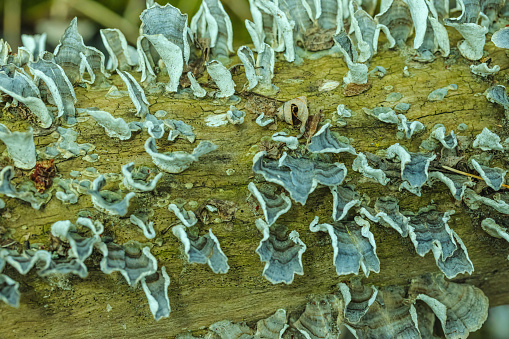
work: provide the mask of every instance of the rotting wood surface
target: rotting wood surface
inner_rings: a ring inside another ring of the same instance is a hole
[[[165,266],[171,279],[169,294],[172,311],[169,318],[156,322],[150,313],[146,298],[141,288],[131,289],[120,274],[105,275],[99,269],[100,254],[94,254],[86,263],[90,274],[85,280],[75,276],[45,279],[38,277],[33,270],[23,277],[8,265],[3,272],[20,283],[21,304],[18,310],[0,303],[2,336],[11,338],[57,337],[170,337],[186,330],[198,330],[220,320],[245,321],[250,323],[274,313],[278,308],[296,309],[304,304],[308,295],[335,292],[337,283],[350,277],[338,277],[332,262],[332,248],[328,234],[309,232],[309,225],[316,214],[322,222],[328,221],[332,210],[332,196],[327,187],[318,187],[304,206],[294,203],[290,211],[277,220],[292,230],[297,230],[308,249],[303,256],[304,276],[297,276],[291,285],[273,285],[262,277],[263,264],[255,252],[261,236],[254,223],[256,216],[246,200],[249,194],[247,185],[253,179],[252,158],[262,137],[272,135],[275,131],[259,127],[254,121],[257,115],[248,113],[244,123],[213,128],[205,126],[204,117],[228,111],[230,102],[210,99],[197,100],[183,95],[165,95],[157,97],[148,97],[152,114],[162,108],[170,113],[164,118],[179,119],[195,127],[197,142],[191,144],[182,139],[172,142],[161,139],[157,141],[160,152],[175,150],[191,151],[200,140],[210,140],[219,146],[218,150],[205,156],[181,174],[165,174],[153,193],[139,193],[131,202],[130,212],[147,206],[154,209],[154,227],[163,245],[154,245],[151,251],[157,259],[159,267]],[[485,126],[505,139],[509,134],[504,127],[504,109],[488,102],[482,93],[491,85],[470,73],[469,64],[454,48],[448,60],[441,57],[429,65],[409,61],[409,56],[398,50],[381,52],[373,58],[370,69],[378,65],[387,68],[388,74],[382,79],[371,77],[372,88],[359,96],[344,98],[341,87],[329,92],[318,92],[319,82],[324,79],[340,81],[348,70],[341,57],[326,57],[316,60],[306,60],[301,66],[278,61],[273,82],[281,91],[274,97],[281,102],[303,95],[307,96],[311,115],[321,112],[329,120],[339,104],[344,104],[354,112],[346,127],[332,129],[349,138],[357,151],[374,153],[398,142],[416,153],[421,141],[427,138],[434,124],[440,123],[462,135],[474,138]],[[345,163],[351,183],[355,183],[359,192],[367,194],[373,203],[377,196],[394,195],[400,200],[400,209],[414,211],[433,202],[441,212],[451,209],[456,210],[449,223],[466,245],[476,271],[471,276],[461,275],[454,280],[479,286],[489,298],[491,306],[509,303],[508,244],[485,233],[465,212],[466,206],[455,202],[446,186],[438,183],[432,188],[424,187],[422,198],[368,181],[350,169],[354,156],[343,153],[333,158]],[[160,233],[179,221],[167,208],[168,203],[186,201],[185,209],[194,209],[209,199],[233,200],[239,208],[232,223],[219,222],[200,226],[202,235],[211,227],[229,261],[230,271],[224,275],[212,273],[207,265],[190,265],[184,259],[179,241],[171,232]],[[75,221],[78,210],[87,209],[106,226],[105,235],[113,236],[116,243],[124,243],[131,239],[149,243],[127,217],[110,217],[95,211],[88,195],[81,195],[77,205],[64,205],[55,197],[38,212],[16,199],[4,198],[6,206],[0,219],[1,226],[14,230],[13,238],[19,242],[29,233],[31,243],[48,243],[51,224],[59,220]],[[135,133],[130,140],[120,142],[109,138],[92,118],[73,127],[79,134],[78,143],[93,142],[100,160],[90,164],[79,157],[55,162],[59,175],[67,179],[71,170],[81,171],[92,165],[101,173],[119,173],[122,165],[134,160],[136,165],[155,167],[143,147],[147,132]],[[438,270],[431,252],[423,258],[417,255],[411,240],[399,236],[396,231],[371,224],[381,264],[381,274],[372,273],[363,283],[379,285],[405,284],[411,277]],[[419,120],[427,126],[426,131],[409,140],[396,140],[396,125],[385,124],[365,115],[361,107],[394,106],[398,101],[413,104],[406,116],[410,121]],[[78,107],[98,107],[128,121],[136,120],[130,98],[105,99],[106,90],[77,88]],[[488,42],[485,49],[502,69],[495,78],[504,84],[509,63],[506,53]],[[443,101],[431,102],[425,101],[430,91],[455,83],[459,90],[449,92]],[[246,77],[241,74],[234,76],[241,101],[236,107],[241,110],[248,101],[247,93],[241,92]],[[508,161],[502,153],[495,151],[491,166],[508,168]],[[36,147],[41,148],[56,140],[49,135],[36,138]],[[390,92],[399,92],[405,97],[392,104],[384,101]],[[15,183],[27,179],[30,172],[16,169]],[[110,79],[120,89],[126,89],[117,75]],[[468,125],[468,131],[458,132],[457,125],[462,122]],[[458,35],[450,31],[451,45],[456,46]],[[409,67],[411,77],[402,77],[405,64]],[[107,185],[106,189],[117,190],[117,181]],[[278,129],[291,128],[283,122],[279,122]],[[191,190],[186,188],[187,183],[193,183]]]

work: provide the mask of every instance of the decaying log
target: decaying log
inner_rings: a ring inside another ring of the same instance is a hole
[[[292,209],[276,221],[298,232],[307,249],[303,256],[304,276],[297,275],[291,285],[273,284],[262,277],[263,265],[255,251],[262,236],[255,226],[255,218],[263,216],[249,200],[248,182],[261,179],[252,172],[252,157],[259,150],[262,137],[272,135],[275,131],[260,127],[255,122],[257,115],[246,108],[260,105],[256,98],[275,102],[277,108],[284,102],[299,96],[307,96],[310,114],[322,113],[325,119],[331,119],[338,104],[345,104],[353,113],[343,128],[333,124],[333,130],[349,138],[357,151],[375,153],[397,142],[416,152],[435,124],[439,123],[463,136],[473,139],[485,126],[502,137],[509,137],[502,108],[488,102],[483,94],[492,80],[484,80],[470,73],[469,63],[454,50],[447,59],[439,57],[434,63],[424,64],[411,61],[411,55],[402,50],[383,50],[372,59],[371,66],[384,66],[388,72],[384,78],[370,77],[372,88],[357,96],[345,97],[341,86],[334,90],[319,92],[318,88],[324,79],[341,81],[348,69],[340,56],[329,56],[295,65],[280,60],[276,65],[274,83],[281,91],[269,99],[241,90],[246,80],[242,72],[234,76],[238,96],[242,100],[235,106],[248,113],[243,124],[207,127],[204,120],[207,116],[226,113],[232,103],[225,99],[196,99],[187,94],[148,96],[151,113],[166,109],[168,118],[181,120],[195,127],[196,140],[211,140],[219,149],[204,156],[181,174],[164,174],[154,192],[137,194],[128,210],[153,208],[156,239],[149,242],[127,217],[111,217],[95,210],[88,195],[82,195],[76,205],[64,205],[54,197],[39,212],[17,199],[5,198],[6,208],[1,211],[0,225],[7,230],[4,239],[11,238],[21,243],[27,238],[32,243],[48,244],[51,224],[59,220],[69,219],[74,222],[79,211],[86,210],[105,225],[103,237],[108,236],[121,244],[133,239],[150,245],[160,267],[165,266],[171,279],[169,294],[172,310],[169,317],[158,322],[154,321],[141,288],[131,289],[120,274],[105,275],[99,269],[100,254],[96,253],[86,262],[90,275],[84,279],[74,276],[40,278],[33,271],[23,277],[9,266],[3,272],[20,283],[21,301],[19,310],[0,303],[0,322],[3,335],[16,338],[83,336],[96,337],[174,336],[186,330],[200,330],[219,320],[246,321],[251,324],[283,307],[290,311],[302,307],[309,295],[336,292],[338,283],[350,277],[337,277],[332,261],[332,248],[328,234],[309,232],[309,225],[316,215],[326,223],[332,212],[332,197],[328,187],[318,187],[310,196],[305,206],[293,202]],[[456,202],[444,184],[423,188],[422,198],[405,191],[399,193],[396,186],[385,187],[362,178],[360,174],[351,170],[354,155],[342,153],[331,157],[345,163],[350,181],[360,193],[369,196],[372,204],[378,196],[393,195],[400,199],[400,209],[415,212],[433,202],[441,213],[451,209],[457,210],[448,223],[465,243],[475,268],[473,275],[459,275],[454,281],[472,284],[482,289],[493,306],[509,303],[508,242],[490,236],[481,229],[479,218],[472,217],[464,203]],[[169,229],[179,221],[167,208],[169,203],[176,202],[193,211],[211,198],[235,202],[237,209],[233,221],[211,220],[211,224],[199,226],[202,235],[211,227],[229,261],[230,269],[227,274],[214,274],[207,265],[187,264],[180,243]],[[109,138],[93,119],[82,119],[74,129],[79,132],[78,143],[91,142],[100,160],[91,164],[80,157],[55,160],[58,176],[69,178],[70,171],[81,171],[93,165],[100,173],[120,173],[121,166],[129,162],[156,168],[143,147],[147,137],[146,132],[134,133],[130,140],[120,141]],[[417,255],[411,241],[393,230],[372,224],[382,271],[363,279],[364,283],[382,286],[393,284],[404,285],[414,277],[438,270],[431,253],[423,258]],[[406,115],[409,120],[418,120],[426,125],[426,131],[408,140],[396,140],[396,127],[367,116],[362,107],[394,106],[398,101],[413,104]],[[76,87],[77,107],[97,107],[127,121],[135,121],[133,105],[129,98],[105,99],[106,89]],[[501,81],[507,76],[509,61],[505,53],[488,42],[485,49],[502,70],[494,79]],[[196,145],[182,139],[172,142],[158,139],[159,152],[179,150],[190,152]],[[426,101],[430,91],[456,83],[459,89],[450,92],[442,101]],[[509,164],[503,152],[493,152],[493,164],[506,169]],[[36,147],[40,149],[56,140],[50,135],[36,137]],[[29,125],[27,121],[9,121],[9,113],[4,109],[3,119],[20,129]],[[404,97],[393,104],[384,100],[391,92],[400,92]],[[30,172],[16,169],[15,182],[27,180]],[[109,80],[122,91],[126,85],[115,75]],[[288,128],[296,136],[299,131],[279,120],[277,130]],[[450,30],[451,46],[455,46],[460,36]],[[458,123],[468,124],[467,131],[458,132]],[[113,181],[107,188],[116,191],[119,181]],[[408,66],[410,76],[403,76],[404,66]],[[1,159],[2,166],[8,165],[8,157]],[[470,156],[474,151],[470,148],[464,155]],[[168,82],[162,75],[159,81]]]

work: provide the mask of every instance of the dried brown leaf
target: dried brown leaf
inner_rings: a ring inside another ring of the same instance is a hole
[[[317,132],[318,126],[321,121],[322,121],[323,116],[324,115],[320,113],[316,113],[318,114],[310,115],[306,125],[306,130],[305,135],[308,140]]]
[[[30,176],[30,178],[35,184],[36,189],[41,193],[51,186],[53,178],[56,174],[56,168],[54,163],[54,159],[50,159],[48,160],[44,160],[37,162],[33,172]]]
[[[283,120],[292,126],[300,124],[301,125],[300,130],[302,136],[303,131],[304,132],[309,115],[307,104],[307,99],[304,95],[299,97],[295,98],[288,101],[278,108],[276,114],[279,119]]]
[[[277,100],[258,95],[251,93],[247,95],[247,101],[245,105],[245,109],[254,114],[259,115],[264,112],[265,117],[271,117],[276,115],[277,107],[279,103]]]

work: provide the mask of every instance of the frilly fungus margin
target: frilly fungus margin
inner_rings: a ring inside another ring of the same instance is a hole
[[[106,80],[102,77],[106,77],[108,76],[105,72],[98,71],[103,65],[104,64],[100,55],[91,49],[88,48],[81,43],[81,44],[82,45],[78,44],[78,49],[84,55],[80,55],[81,59],[80,60],[80,64],[83,63],[84,67],[89,70],[88,71],[89,75],[92,77],[98,76],[97,77],[96,81],[98,86],[104,85],[105,81]],[[317,167],[320,170],[324,169],[320,167],[324,164],[331,164],[333,160],[331,162],[331,158],[334,159],[338,158],[334,156],[330,157],[326,156],[327,157],[322,157],[320,156],[309,159],[304,158],[300,158],[297,153],[291,153],[289,150],[287,155],[283,155],[279,162],[279,164],[286,164],[285,166],[292,169],[300,167],[300,165],[298,166],[295,164],[299,163],[310,164],[308,163],[323,164]],[[505,206],[507,205],[504,200],[503,197],[498,196],[493,196],[493,199],[492,199],[472,193],[473,191],[464,190],[467,192],[462,196],[465,196],[465,202],[470,201],[466,204],[470,204],[473,207],[479,209],[480,207],[480,202],[488,205],[493,207],[497,210],[501,211],[505,211]],[[54,267],[48,267],[48,272],[52,270],[57,270],[57,272],[60,268],[62,272],[65,271],[74,271],[81,275],[86,272],[83,271],[83,265],[80,265],[75,260],[74,264],[72,263],[71,263],[67,266],[62,265],[67,263],[56,263]],[[309,201],[313,201],[313,205],[315,204],[314,202],[316,198],[316,192],[315,195],[311,194],[313,190],[321,191],[322,189],[321,187],[313,183],[312,186],[312,190],[307,192],[305,199],[300,199],[301,204],[306,203],[309,197]],[[389,176],[397,182],[401,179],[405,179],[400,177],[403,175],[403,168],[401,168],[401,171],[398,176],[397,170],[395,174],[394,171],[390,169],[390,164],[386,167],[382,166],[379,168],[383,168],[384,171],[386,171],[388,176]],[[288,28],[292,25],[290,21],[289,23],[289,27],[283,19],[279,23],[283,25],[280,27],[287,31],[284,32],[287,36],[285,38],[285,42],[291,43],[289,42],[292,41],[292,45],[294,40],[292,38],[292,40],[288,37],[290,32],[289,32]],[[310,309],[309,313],[312,314],[316,313],[317,314],[328,314],[327,307],[324,307],[326,308],[319,306],[321,307],[310,307]],[[357,135],[357,140],[354,139],[358,148],[364,150],[368,147],[366,143],[363,139],[367,139],[364,137],[360,137],[360,139]],[[453,157],[459,155],[455,152],[452,156],[450,153],[446,153],[442,152],[440,161],[454,161]],[[309,19],[318,18],[321,16],[320,12],[317,8],[314,14],[313,11],[310,7],[308,15]],[[484,140],[480,140],[476,143],[481,144],[486,144],[482,146],[488,148],[490,148],[485,146],[487,143],[488,146],[491,142],[490,139],[496,139],[493,135],[489,135],[488,138],[484,138]],[[231,97],[231,95],[226,95],[231,92],[231,87],[232,81],[234,85],[236,83],[235,82],[233,78],[231,82],[227,82],[229,87],[227,88],[225,87],[226,92],[220,93],[219,97],[223,95]],[[290,15],[288,11],[284,11],[268,6],[272,8],[264,13],[267,14],[275,13],[279,14],[283,12],[286,12],[285,16],[286,15]],[[76,23],[75,19],[71,25],[71,26],[67,32],[69,36],[73,36],[73,34],[76,30]],[[457,242],[462,246],[460,246],[464,251],[466,253],[465,249],[461,240],[457,235],[456,233],[451,232],[452,235],[456,242]],[[20,57],[24,55],[21,51],[17,53],[19,54],[17,58],[12,58],[12,60],[19,63],[23,63],[24,62],[22,58]],[[495,148],[491,148],[489,149],[495,150],[502,150],[504,146],[500,143],[500,138],[499,141],[495,144]],[[464,139],[461,140],[462,145],[459,146],[463,147],[465,147],[460,150],[464,151],[467,146],[468,148],[468,141]],[[115,180],[115,175],[111,175],[117,173],[104,173],[106,174],[110,174],[108,177],[108,181],[114,182]],[[435,170],[437,169],[437,162],[433,160],[431,160],[431,164],[427,163],[428,165],[433,167],[434,171]],[[228,168],[226,172],[227,175],[230,176],[234,175],[235,171],[232,168]],[[288,45],[287,47],[286,45],[287,52],[291,52],[294,48],[298,51],[298,47],[297,49],[296,46],[291,45],[293,46]],[[149,93],[157,93],[157,87],[152,87],[154,88],[148,88],[147,91]],[[359,107],[353,102],[348,102],[348,106],[353,108],[354,110]],[[165,206],[168,202],[162,197],[161,198],[161,202],[157,202],[157,204]],[[432,12],[432,18],[431,16],[427,18],[429,20],[428,23],[433,23],[433,20],[430,19],[435,19],[436,14]],[[219,326],[211,326],[211,330],[215,330],[218,333],[224,333],[220,331],[219,330]],[[113,225],[113,219],[116,223],[117,222],[121,221],[121,219],[117,217],[112,217],[114,218],[110,220]],[[429,191],[425,191],[429,188],[422,186],[422,189],[427,193],[428,193],[433,190],[433,186]],[[8,208],[12,208],[12,200],[8,200],[7,204]],[[77,121],[80,123],[80,127],[84,122],[83,117],[78,117],[81,118]],[[305,316],[301,317],[300,324],[305,324]],[[139,254],[137,250],[133,250],[133,251],[130,252],[131,255],[135,255]],[[369,204],[369,199],[364,199],[367,197],[363,197],[363,202]],[[319,333],[315,331],[321,329],[311,329],[310,333]],[[123,237],[122,236],[119,232],[115,232],[115,236],[119,237]],[[305,208],[307,209],[311,206],[309,205],[305,206],[301,206],[299,207],[303,209]],[[298,176],[303,173],[300,172],[302,171],[296,170],[297,176]],[[257,3],[263,4],[266,1],[258,0]],[[300,41],[298,40],[302,37],[297,36],[295,37],[295,41]],[[390,308],[388,307],[392,304],[389,303],[385,303],[385,307]],[[218,82],[222,81],[225,79],[217,77]],[[146,112],[148,117],[148,109],[149,111],[148,105],[148,101],[147,103]],[[236,168],[238,172],[240,172],[243,174],[247,174],[244,172],[239,170],[239,168]],[[411,9],[415,12],[415,7],[412,7],[416,4],[412,4]],[[148,194],[140,198],[145,199],[150,195]],[[361,187],[361,192],[363,193],[365,192],[365,188]],[[387,295],[391,295],[393,291],[389,291],[388,290]],[[168,180],[168,176],[166,176],[163,181],[163,182]],[[244,327],[240,326],[241,331],[245,331]],[[384,302],[380,302],[379,305],[384,306]],[[323,4],[331,3],[324,0]],[[310,105],[314,105],[315,103],[311,101],[310,100]],[[238,98],[233,98],[230,100],[237,100],[240,98],[236,97]],[[167,89],[168,90],[172,90],[171,86],[165,89]],[[420,27],[418,31],[422,32],[422,27]],[[295,211],[290,212],[293,213],[299,213],[301,212]],[[142,89],[138,92],[143,93],[144,89]],[[94,82],[94,81],[93,77],[89,82]],[[181,97],[180,99],[185,100],[185,95],[184,93],[184,98]],[[388,189],[392,190],[394,188],[392,187],[388,187]],[[142,248],[138,248],[138,246],[133,246],[136,248],[139,250]],[[143,250],[143,252],[147,252],[146,247]],[[462,88],[461,85],[460,83],[459,90],[463,89]],[[103,168],[104,168],[102,164],[97,164]],[[220,166],[217,166],[223,170],[224,170],[224,168]],[[63,141],[60,145],[65,146]],[[360,330],[362,330],[357,328],[356,327],[355,331]],[[131,276],[129,279],[131,283],[132,281]],[[218,101],[214,104],[218,106]],[[304,159],[308,161],[303,161],[299,159]],[[117,169],[113,170],[118,172],[118,168],[115,168]],[[88,171],[88,173],[93,173],[93,171]],[[437,260],[439,260],[441,256],[438,256]],[[315,132],[310,131],[311,135]],[[418,189],[421,189],[421,186],[419,185]],[[415,204],[414,207],[419,205],[420,204]],[[175,80],[173,79],[169,79],[174,82]],[[413,72],[417,72],[414,68]],[[448,125],[447,127],[454,127],[449,125]],[[350,164],[346,160],[345,163]],[[176,178],[172,175],[172,179]],[[223,216],[220,211],[221,218]],[[155,313],[154,314],[155,317],[158,318]],[[497,133],[501,133],[497,130],[496,129]],[[252,132],[257,134],[257,131]],[[488,149],[484,149],[482,150],[487,151]],[[315,176],[316,173],[315,173],[311,176]],[[414,211],[418,209],[414,208],[413,208]],[[440,266],[439,262],[436,263],[438,264],[440,268]],[[76,39],[78,40],[82,37],[80,37]],[[435,86],[435,88],[439,87],[441,86]],[[384,144],[384,146],[390,146],[385,144]],[[302,149],[298,151],[305,151]],[[189,186],[186,185],[187,190]],[[167,308],[169,312],[169,305]],[[342,182],[343,178],[339,181]],[[323,13],[327,13],[324,10]],[[435,29],[435,35],[437,31]],[[76,37],[76,34],[74,34],[74,37]],[[427,39],[423,39],[424,42]],[[378,56],[374,56],[375,59]],[[159,131],[164,133],[164,129],[163,131]],[[302,133],[305,130],[301,130]],[[92,158],[88,158],[92,160],[94,159]],[[385,166],[388,163],[384,163]],[[197,167],[200,164],[196,164]],[[62,165],[63,168],[66,165]],[[345,172],[346,172],[346,165],[345,167]],[[324,216],[327,213],[323,213]],[[77,263],[79,265],[73,265]],[[301,331],[300,327],[298,331]],[[450,98],[446,98],[445,100],[449,99]],[[334,74],[337,76],[336,72]],[[150,127],[149,129],[149,134],[150,132]],[[226,129],[222,131],[227,131]],[[410,143],[408,145],[412,146]],[[96,161],[97,159],[97,154],[96,156]],[[346,157],[348,160],[348,155]],[[121,252],[120,250],[116,252]],[[283,73],[278,73],[281,74],[285,74]],[[354,125],[355,128],[355,122],[353,125]],[[300,126],[303,127],[307,127],[305,126]],[[343,174],[346,176],[346,173]],[[95,190],[98,192],[98,189]],[[151,205],[154,206],[158,206],[156,205]],[[85,271],[86,271],[86,267],[85,266]],[[185,41],[186,37],[184,37]],[[62,46],[64,46],[65,47],[63,43]],[[71,43],[71,47],[73,47],[72,45]],[[86,79],[82,79],[80,80],[84,80]],[[287,92],[283,92],[283,94],[285,93]],[[219,105],[221,105],[220,101]],[[207,105],[209,104],[205,104],[205,106]],[[384,161],[387,159],[383,159]],[[191,187],[193,186],[191,183]],[[332,185],[330,186],[334,186],[336,185]],[[193,194],[190,196],[194,196]],[[151,306],[151,310],[153,309]],[[440,85],[443,86],[444,84]],[[493,130],[493,127],[489,127],[492,128]],[[235,175],[234,177],[231,178],[235,178]],[[164,188],[164,185],[163,187],[160,188]],[[442,316],[441,321],[443,318]],[[9,60],[8,57],[7,60]],[[312,121],[311,118],[310,121]],[[62,148],[65,149],[65,147]],[[456,150],[453,151],[456,152]],[[425,172],[427,172],[426,169]],[[158,194],[158,192],[155,193]],[[103,217],[105,217],[104,214]],[[23,217],[22,220],[24,220]],[[479,325],[474,326],[475,327]],[[371,14],[366,14],[369,15]],[[154,80],[156,79],[151,79]],[[467,81],[469,80],[464,80]],[[182,94],[181,92],[180,95]],[[335,104],[334,107],[336,106]],[[176,151],[179,152],[181,151]],[[423,180],[426,181],[428,180]],[[455,196],[456,198],[456,193]],[[461,194],[460,197],[461,199]],[[250,218],[245,218],[248,219]],[[462,236],[463,238],[463,233]],[[475,245],[470,245],[473,246]],[[61,265],[63,266],[58,266]],[[298,279],[300,278],[299,276]],[[303,333],[305,332],[300,332]]]

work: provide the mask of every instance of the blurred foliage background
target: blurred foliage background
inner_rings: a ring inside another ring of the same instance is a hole
[[[2,22],[0,36],[9,42],[14,51],[21,43],[20,34],[39,34],[44,32],[48,33],[47,42],[47,50],[52,50],[58,43],[61,36],[74,16],[78,16],[78,29],[84,38],[86,44],[102,49],[102,44],[99,35],[99,28],[119,28],[125,35],[129,43],[135,46],[139,28],[141,23],[139,16],[146,7],[146,0],[0,0],[0,6]],[[248,0],[222,0],[223,6],[231,18],[234,29],[234,44],[238,45],[250,40],[244,24],[244,20],[251,17]],[[155,0],[162,5],[169,3],[179,8],[183,13],[187,13],[190,21],[192,17],[199,9],[202,0]]]

